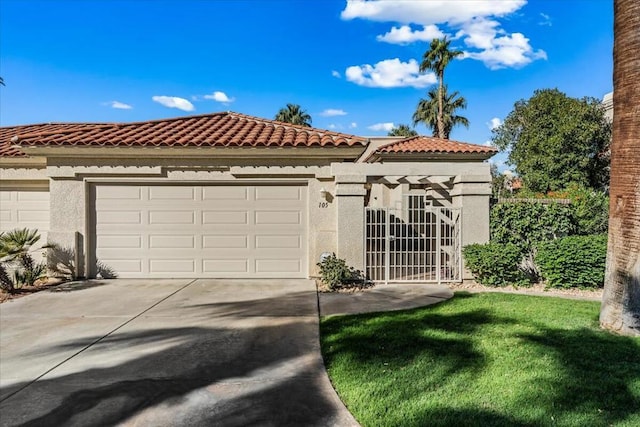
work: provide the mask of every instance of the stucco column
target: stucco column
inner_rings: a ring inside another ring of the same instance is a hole
[[[453,206],[462,208],[461,228],[461,233],[462,247],[475,243],[484,243],[488,242],[490,237],[489,220],[489,207],[491,192],[491,177],[483,175],[462,175],[455,178],[453,188],[451,192]],[[463,272],[463,279],[473,279],[472,275],[464,267]]]
[[[86,270],[84,261],[86,253],[85,242],[86,195],[85,190],[85,184],[82,180],[68,179],[51,179],[50,184],[50,228],[48,236],[49,241],[58,245],[61,249],[60,256],[68,259],[75,267],[75,277],[86,277]]]
[[[366,192],[364,185],[366,182],[366,176],[355,175],[351,176],[336,176],[337,228],[337,257],[345,259],[347,264],[359,270],[364,271],[364,199]]]

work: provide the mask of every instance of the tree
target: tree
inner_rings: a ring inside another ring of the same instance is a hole
[[[580,99],[572,98],[556,89],[535,90],[531,99],[517,101],[503,124],[493,130],[492,142],[501,150],[509,150],[508,163],[513,166],[528,190],[545,193],[562,189],[573,183],[596,189],[605,189],[608,184],[607,170],[609,161],[607,153],[611,135],[611,126],[604,114],[604,109],[599,100],[587,97]]]
[[[428,50],[424,53],[422,62],[419,69],[423,72],[430,70],[436,74],[438,81],[438,97],[437,95],[438,104],[436,120],[437,126],[437,137],[447,139],[444,120],[445,112],[445,99],[444,76],[444,71],[450,61],[459,56],[463,55],[463,52],[458,50],[450,50],[449,46],[451,41],[445,37],[441,39],[433,39]]]
[[[390,136],[397,136],[410,137],[417,136],[418,134],[415,130],[408,125],[404,124],[400,124],[396,127],[395,127],[389,131],[387,135]]]
[[[456,110],[461,109],[466,109],[467,105],[466,100],[456,91],[448,95],[446,84],[442,88],[443,99],[442,122],[444,127],[442,136],[440,136],[438,125],[438,117],[440,100],[437,98],[441,88],[432,88],[427,94],[429,98],[420,100],[413,115],[413,122],[414,126],[421,122],[433,131],[433,136],[437,136],[444,139],[449,139],[453,126],[462,125],[468,128],[469,122],[467,118],[456,114]]]
[[[280,109],[276,115],[275,120],[292,124],[310,127],[312,120],[311,116],[297,104],[287,104],[286,107]]]
[[[640,138],[640,118],[638,114],[640,107],[640,28],[640,3],[636,0],[614,0],[614,94],[613,137],[611,147],[611,178],[608,244],[604,291],[600,315],[600,326],[608,330],[621,334],[640,336]]]

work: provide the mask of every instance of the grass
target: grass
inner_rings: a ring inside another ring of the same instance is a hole
[[[330,377],[338,393],[357,420],[364,426],[640,426],[640,339],[611,335],[598,329],[599,302],[495,293],[456,293],[453,299],[434,306],[399,312],[323,318],[321,324],[322,350]]]

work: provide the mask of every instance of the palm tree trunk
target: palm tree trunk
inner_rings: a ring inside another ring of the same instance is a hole
[[[445,139],[444,125],[443,114],[444,103],[443,82],[443,72],[439,76],[439,81],[438,104],[438,113],[437,117],[438,137],[444,139]]]
[[[614,0],[614,102],[613,135],[611,147],[611,173],[609,234],[604,292],[600,316],[600,325],[604,328],[620,334],[640,336],[640,2],[636,0]]]

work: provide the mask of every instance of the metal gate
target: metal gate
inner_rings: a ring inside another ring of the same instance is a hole
[[[460,230],[461,208],[431,206],[423,195],[408,195],[403,198],[402,206],[395,208],[366,208],[365,233],[365,271],[368,279],[375,282],[455,282],[461,280],[461,237]]]

